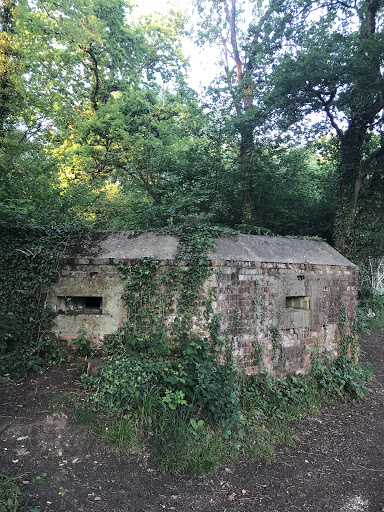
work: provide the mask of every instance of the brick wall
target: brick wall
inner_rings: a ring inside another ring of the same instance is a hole
[[[307,373],[310,368],[311,345],[324,344],[335,354],[340,308],[340,296],[343,296],[349,324],[354,318],[357,283],[357,270],[349,267],[320,265],[226,261],[213,261],[213,273],[204,286],[205,295],[214,288],[216,298],[212,305],[213,312],[221,317],[220,334],[232,340],[235,359],[238,365],[250,373],[268,370],[278,377],[295,373]],[[94,315],[81,314],[71,315],[59,314],[52,332],[57,339],[69,342],[83,329],[88,337],[101,343],[106,335],[117,331],[125,323],[127,311],[125,303],[121,299],[124,289],[124,282],[120,277],[117,265],[121,262],[127,265],[135,263],[139,260],[124,260],[108,258],[68,258],[63,261],[60,280],[53,288],[49,298],[50,304],[55,310],[58,296],[103,296],[102,314]],[[201,336],[208,336],[203,315],[199,315],[194,326]],[[256,365],[253,353],[261,347],[264,363]],[[169,315],[168,326],[172,323],[174,315]],[[163,261],[161,266],[166,266],[167,262]]]
[[[340,296],[342,295],[346,309],[348,324],[354,319],[356,302],[357,270],[345,267],[297,264],[283,264],[244,262],[224,262],[220,284],[217,290],[217,301],[213,304],[214,312],[222,315],[222,335],[226,332],[235,339],[235,355],[238,365],[250,373],[266,369],[278,377],[295,373],[307,373],[310,369],[311,346],[324,343],[334,354],[337,347],[334,341],[338,336],[340,305]],[[303,297],[308,309],[292,308],[286,297]],[[256,366],[252,352],[260,346],[263,354],[263,364]]]

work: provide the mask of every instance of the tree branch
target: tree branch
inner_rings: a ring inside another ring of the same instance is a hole
[[[374,103],[368,107],[366,111],[363,116],[363,120],[365,124],[371,124],[376,115],[384,108],[384,91],[380,90],[377,95],[377,97]]]
[[[253,31],[253,35],[250,46],[252,53],[256,50],[256,45],[259,41],[261,35],[261,31],[264,24],[276,9],[272,8],[269,8],[260,19]],[[251,71],[253,67],[249,58],[247,64],[246,62],[247,70]]]
[[[82,50],[87,54],[88,54],[92,62],[92,64],[85,63],[92,72],[94,77],[94,86],[91,93],[90,98],[94,111],[98,111],[98,107],[96,99],[99,88],[99,84],[98,63],[96,57],[91,46],[87,48]]]
[[[229,67],[228,56],[228,49],[225,45],[224,49],[225,67],[225,69],[226,78],[228,89],[229,91],[234,103],[237,115],[241,115],[242,113],[241,108],[239,104],[239,102],[236,96],[236,92],[233,89],[232,83],[231,80],[231,72]]]
[[[363,22],[361,29],[360,38],[365,39],[371,36],[375,32],[376,28],[376,17],[380,4],[380,0],[370,0],[367,8],[367,12],[365,20],[365,27]]]
[[[149,113],[148,128],[148,142],[147,153],[146,174],[146,182],[148,186],[149,184],[149,173],[151,158],[151,146],[152,126],[152,114],[148,97],[146,96],[145,96]]]
[[[335,118],[330,109],[330,106],[336,94],[336,91],[329,93],[330,95],[329,99],[327,100],[326,101],[322,95],[322,93],[315,89],[311,89],[316,95],[321,102],[323,106],[329,120],[333,128],[335,129],[338,136],[341,141],[345,141],[345,135],[343,131],[341,129],[336,122]]]
[[[232,0],[232,6],[231,13],[229,12],[228,1],[226,0],[221,0],[223,3],[227,22],[229,26],[230,32],[230,36],[231,44],[233,52],[233,57],[235,61],[237,74],[237,80],[240,85],[243,78],[242,64],[239,53],[236,32],[236,0]]]

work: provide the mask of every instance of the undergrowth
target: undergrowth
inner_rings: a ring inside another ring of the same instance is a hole
[[[373,288],[366,286],[359,287],[358,304],[356,311],[358,328],[361,332],[366,333],[379,329],[384,326],[384,293],[381,292]]]
[[[326,352],[315,355],[311,373],[306,376],[293,376],[284,380],[276,380],[268,375],[248,376],[238,374],[233,367],[221,366],[212,360],[203,362],[205,387],[196,386],[201,363],[190,374],[181,369],[172,357],[154,361],[140,359],[108,363],[98,377],[83,377],[84,385],[91,386],[90,403],[96,411],[93,432],[108,448],[118,455],[124,457],[147,453],[151,463],[161,470],[173,472],[187,471],[200,475],[214,471],[220,464],[237,461],[256,460],[268,463],[274,460],[274,450],[277,443],[292,447],[296,441],[294,421],[315,413],[323,403],[336,400],[359,401],[369,390],[366,383],[372,375],[370,367],[344,356],[332,360]],[[213,380],[205,381],[208,372],[215,376]]]
[[[0,512],[17,512],[19,509],[20,494],[20,490],[18,485],[15,479],[11,477],[4,472],[0,470]]]
[[[52,341],[47,334],[54,317],[53,313],[46,305],[46,294],[51,285],[57,278],[58,274],[57,270],[59,261],[69,236],[67,232],[58,228],[51,228],[31,226],[0,228],[0,258],[2,262],[2,271],[0,275],[0,384],[5,383],[9,380],[21,378],[30,371],[37,371],[41,365],[45,366],[65,360],[65,354],[53,346]]]

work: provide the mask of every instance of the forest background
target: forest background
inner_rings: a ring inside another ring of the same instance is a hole
[[[384,8],[380,0],[271,0],[262,2],[249,0],[194,0],[190,15],[171,7],[166,14],[153,13],[138,17],[127,0],[1,0],[0,17],[0,225],[5,228],[16,225],[85,226],[100,229],[154,229],[186,223],[220,225],[248,233],[323,237],[356,263],[363,263],[368,256],[383,255],[384,136],[383,131],[384,86]],[[217,47],[217,76],[209,86],[196,93],[188,84],[189,63],[182,53],[182,42],[187,36],[204,49]]]

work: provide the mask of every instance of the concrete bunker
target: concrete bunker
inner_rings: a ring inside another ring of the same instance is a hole
[[[321,344],[334,353],[337,349],[341,299],[345,307],[348,330],[354,317],[358,272],[356,266],[323,241],[247,235],[232,237],[222,237],[216,240],[215,250],[210,253],[212,272],[203,287],[202,293],[211,293],[211,314],[220,319],[220,335],[231,337],[234,356],[238,365],[248,373],[268,370],[277,376],[308,372],[310,368],[311,345]],[[123,299],[125,283],[121,276],[120,266],[134,264],[149,256],[153,257],[164,269],[171,264],[177,252],[178,240],[175,236],[150,232],[116,231],[90,231],[79,234],[76,242],[68,250],[68,254],[62,259],[59,281],[52,287],[48,300],[57,315],[52,332],[56,339],[70,344],[81,332],[87,337],[100,343],[108,336],[117,332],[127,320],[127,306]],[[194,317],[194,327],[200,336],[209,336],[208,319],[202,314]],[[174,318],[174,311],[168,313],[167,326],[171,325]],[[257,347],[263,361],[256,361],[254,356]]]

